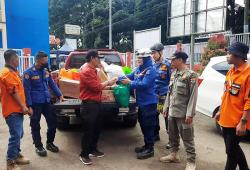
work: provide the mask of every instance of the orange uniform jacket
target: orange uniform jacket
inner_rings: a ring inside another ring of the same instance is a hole
[[[241,120],[244,111],[246,110],[250,110],[250,66],[247,62],[241,66],[240,66],[236,71],[234,67],[230,69],[226,76],[225,86],[224,89],[224,93],[222,97],[222,102],[221,107],[220,118],[219,123],[222,127],[235,128]],[[250,130],[250,120],[248,120],[247,129]]]
[[[18,72],[8,68],[9,67],[4,67],[2,71],[0,73],[0,84],[2,96],[1,95],[2,109],[2,113],[5,118],[9,116],[10,114],[15,112],[20,113],[22,113],[22,110],[20,106],[17,102],[12,96],[11,94],[15,93],[14,92],[19,94],[23,103],[25,104],[25,97],[24,90],[21,78],[20,77]]]

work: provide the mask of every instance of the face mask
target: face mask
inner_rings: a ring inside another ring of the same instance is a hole
[[[48,63],[44,63],[41,65],[41,69],[49,68],[48,67]]]

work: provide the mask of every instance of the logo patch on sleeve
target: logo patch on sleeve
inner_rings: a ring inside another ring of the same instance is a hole
[[[29,79],[29,75],[27,74],[25,74],[24,77],[25,79]]]
[[[160,68],[160,70],[165,71],[167,71],[167,66],[164,64],[162,64]]]

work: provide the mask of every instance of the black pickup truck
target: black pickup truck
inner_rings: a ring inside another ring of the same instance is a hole
[[[134,127],[137,122],[137,117],[138,108],[135,100],[132,96],[130,99],[129,108],[120,108],[116,102],[104,102],[101,104],[102,110],[103,118],[109,121],[112,120],[117,120],[122,123],[126,127]],[[54,107],[56,111],[58,126],[59,129],[64,129],[74,124],[80,124],[81,120],[80,116],[80,112],[81,100],[78,99],[68,98],[64,96],[67,100],[63,102],[55,103]],[[71,52],[66,61],[65,66],[66,69],[79,68],[85,63],[85,59],[87,51],[76,52]],[[103,51],[99,50],[99,54],[104,62],[107,58],[108,61],[114,61],[113,63],[118,65],[123,66],[124,62],[118,52],[114,51],[107,50]],[[59,72],[55,71],[51,74],[55,82],[58,73]]]

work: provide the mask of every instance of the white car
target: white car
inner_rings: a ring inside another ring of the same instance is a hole
[[[198,92],[198,97],[197,101],[196,110],[197,111],[208,116],[213,117],[217,112],[220,106],[221,102],[221,98],[223,93],[225,78],[226,75],[231,66],[227,62],[226,56],[221,56],[217,57],[213,57],[208,64],[202,74],[199,78],[198,81],[199,85]],[[250,55],[248,55],[248,61],[250,64]],[[220,128],[216,121],[217,126],[220,130]]]

